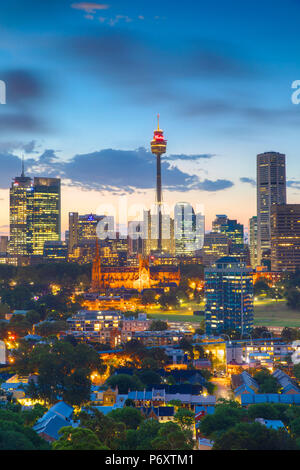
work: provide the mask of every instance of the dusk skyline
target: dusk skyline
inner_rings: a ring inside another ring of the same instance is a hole
[[[1,27],[1,61],[0,78],[7,84],[7,105],[0,105],[0,234],[8,234],[8,189],[14,176],[21,175],[21,159],[24,152],[26,173],[30,176],[49,176],[62,178],[62,231],[67,230],[68,211],[95,212],[103,200],[116,203],[118,195],[128,194],[129,203],[135,201],[136,196],[150,208],[155,199],[155,161],[150,151],[150,141],[156,125],[156,113],[161,114],[161,125],[168,143],[168,152],[162,163],[163,200],[171,205],[181,201],[204,204],[207,230],[216,214],[224,213],[247,226],[249,218],[256,214],[256,155],[268,151],[286,153],[287,167],[287,198],[289,203],[299,202],[300,178],[298,163],[300,107],[291,103],[292,82],[300,78],[298,21],[300,6],[295,0],[251,2],[219,1],[213,6],[186,1],[183,7],[169,1],[161,2],[81,2],[63,0],[47,2],[13,0],[2,8]]]

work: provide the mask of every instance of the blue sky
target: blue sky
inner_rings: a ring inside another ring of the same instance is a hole
[[[104,200],[113,201],[118,195],[127,193],[130,199],[137,194],[147,204],[152,204],[155,169],[148,152],[157,113],[161,113],[161,125],[168,140],[168,155],[163,167],[164,198],[167,203],[175,203],[179,200],[204,204],[208,228],[215,213],[226,213],[246,224],[249,217],[255,214],[255,158],[257,153],[274,150],[286,153],[290,202],[298,202],[300,194],[299,146],[300,107],[291,103],[291,83],[300,78],[300,46],[299,23],[300,3],[296,0],[249,1],[221,0],[210,2],[155,0],[88,2],[61,0],[11,0],[0,7],[0,78],[7,84],[7,104],[0,106],[0,162],[2,170],[0,178],[0,232],[6,233],[8,222],[8,188],[12,177],[19,172],[20,156],[24,151],[28,174],[51,174],[63,177],[63,224],[66,229],[67,211],[91,212]]]

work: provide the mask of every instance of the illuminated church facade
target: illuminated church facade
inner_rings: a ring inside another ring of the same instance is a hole
[[[92,270],[92,282],[91,291],[96,292],[103,291],[107,289],[118,289],[122,288],[129,289],[134,289],[140,292],[145,289],[156,288],[174,287],[179,285],[180,281],[180,269],[178,266],[166,265],[158,265],[150,266],[149,258],[144,258],[140,256],[138,266],[101,266],[101,258],[97,246],[95,261],[94,259]]]

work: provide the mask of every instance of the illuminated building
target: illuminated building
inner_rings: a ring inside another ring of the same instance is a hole
[[[161,266],[150,266],[149,260],[140,256],[138,266],[102,266],[98,245],[97,243],[96,256],[93,263],[92,274],[92,291],[97,292],[108,289],[117,289],[121,288],[130,289],[134,289],[141,291],[148,288],[155,287],[178,286],[180,281],[180,271],[178,266],[171,266],[167,265]]]
[[[47,241],[59,241],[61,236],[61,200],[60,179],[55,178],[35,177],[34,180],[33,190],[31,196],[33,209],[28,221],[28,229],[31,234],[32,232],[32,255],[43,255],[44,249],[44,243]]]
[[[115,311],[96,311],[82,310],[72,317],[67,320],[67,323],[70,331],[92,332],[96,331],[96,332],[106,328],[119,328],[124,317],[119,313]]]
[[[4,342],[2,341],[0,341],[0,365],[2,365],[6,364],[6,346]]]
[[[108,310],[131,311],[135,311],[137,308],[142,307],[141,297],[136,295],[137,296],[115,295],[99,295],[92,293],[88,293],[90,294],[86,294],[84,299],[81,303],[81,306],[89,310]]]
[[[167,143],[163,135],[163,131],[159,127],[159,114],[158,116],[158,124],[157,128],[154,132],[154,136],[151,142],[151,150],[154,155],[156,155],[156,160],[157,164],[156,169],[156,201],[157,211],[158,227],[157,248],[158,252],[162,250],[162,193],[161,170],[161,156],[166,153],[166,149]]]
[[[131,256],[142,254],[143,250],[143,222],[141,221],[132,221],[128,222],[128,255]]]
[[[257,265],[257,216],[253,216],[249,221],[249,225],[250,245],[250,255],[251,265],[254,269]]]
[[[174,223],[174,219],[171,218],[169,214],[161,214],[162,228],[161,250],[157,250],[158,228],[157,219],[158,221],[157,214],[153,214],[149,211],[144,211],[143,230],[143,255],[148,256],[151,254],[155,254],[156,256],[160,256],[166,254],[175,255]]]
[[[2,254],[6,254],[8,249],[8,236],[0,236],[0,253]]]
[[[234,245],[240,246],[244,246],[244,226],[236,221],[238,220],[233,220],[229,219],[226,215],[217,215],[215,221],[213,221],[212,226],[214,232],[222,233],[226,235],[230,239]]]
[[[181,203],[177,203],[174,210],[174,224],[175,244],[175,248],[176,256],[193,256],[195,252],[196,242],[196,216],[193,207],[188,203],[183,202]]]
[[[268,152],[257,155],[257,248],[258,264],[262,264],[264,250],[266,251],[265,260],[267,260],[269,255],[268,254],[271,248],[271,207],[275,204],[286,204],[286,170],[285,155],[275,152]]]
[[[92,261],[95,255],[95,250],[97,235],[97,229],[98,223],[104,219],[105,215],[88,214],[84,215],[80,215],[76,212],[71,212],[69,215],[69,249],[70,259],[87,263]],[[114,224],[114,218],[108,216],[109,224]],[[107,233],[109,238],[112,238],[112,232],[108,231]]]
[[[244,241],[244,226],[236,221],[238,220],[232,220],[227,217],[227,215],[217,215],[215,219],[212,224],[212,231],[215,232],[221,233],[227,236],[230,241],[229,250],[229,254],[235,257],[240,258],[246,261],[246,255]]]
[[[32,234],[28,229],[28,220],[32,213],[32,203],[31,194],[33,190],[32,182],[31,178],[25,176],[24,171],[24,163],[23,163],[21,176],[14,178],[10,191],[10,230],[9,253],[14,256],[23,255],[30,255],[32,252]]]
[[[224,234],[216,232],[213,232],[205,234],[204,239],[204,243],[203,247],[201,251],[201,255],[205,266],[209,266],[221,257],[229,254],[230,241],[228,237]]]
[[[273,271],[283,271],[294,272],[300,268],[300,204],[283,204],[281,205],[274,205],[271,209],[271,263]]]
[[[66,261],[68,256],[68,248],[66,242],[62,241],[46,241],[44,244],[44,253],[43,255],[46,260],[53,261]]]
[[[245,267],[245,264],[240,262],[235,258],[229,256],[219,259],[211,268],[205,269],[205,295],[206,299],[205,312],[205,319],[206,333],[209,335],[218,335],[229,330],[234,330],[244,334],[251,332],[253,324],[253,285],[252,270]]]
[[[180,342],[180,340],[184,338],[185,334],[179,331],[166,330],[164,331],[152,331],[136,332],[134,335],[134,339],[140,341],[143,345],[148,347],[167,346],[173,345]]]
[[[275,288],[277,284],[281,283],[284,279],[285,276],[283,272],[271,272],[264,270],[260,270],[261,267],[257,267],[255,272],[253,272],[253,284],[255,284],[258,280],[262,280],[272,288]]]

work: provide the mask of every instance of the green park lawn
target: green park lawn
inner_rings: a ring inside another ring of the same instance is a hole
[[[274,301],[269,299],[261,300],[255,302],[254,307],[254,325],[275,326],[300,327],[300,311],[297,311],[287,308],[285,300]],[[169,311],[165,311],[158,309],[147,310],[148,315],[154,319],[174,321],[193,322],[199,323],[205,316],[195,316],[191,313],[195,310],[204,310],[204,304],[186,303],[177,309],[173,309]]]

